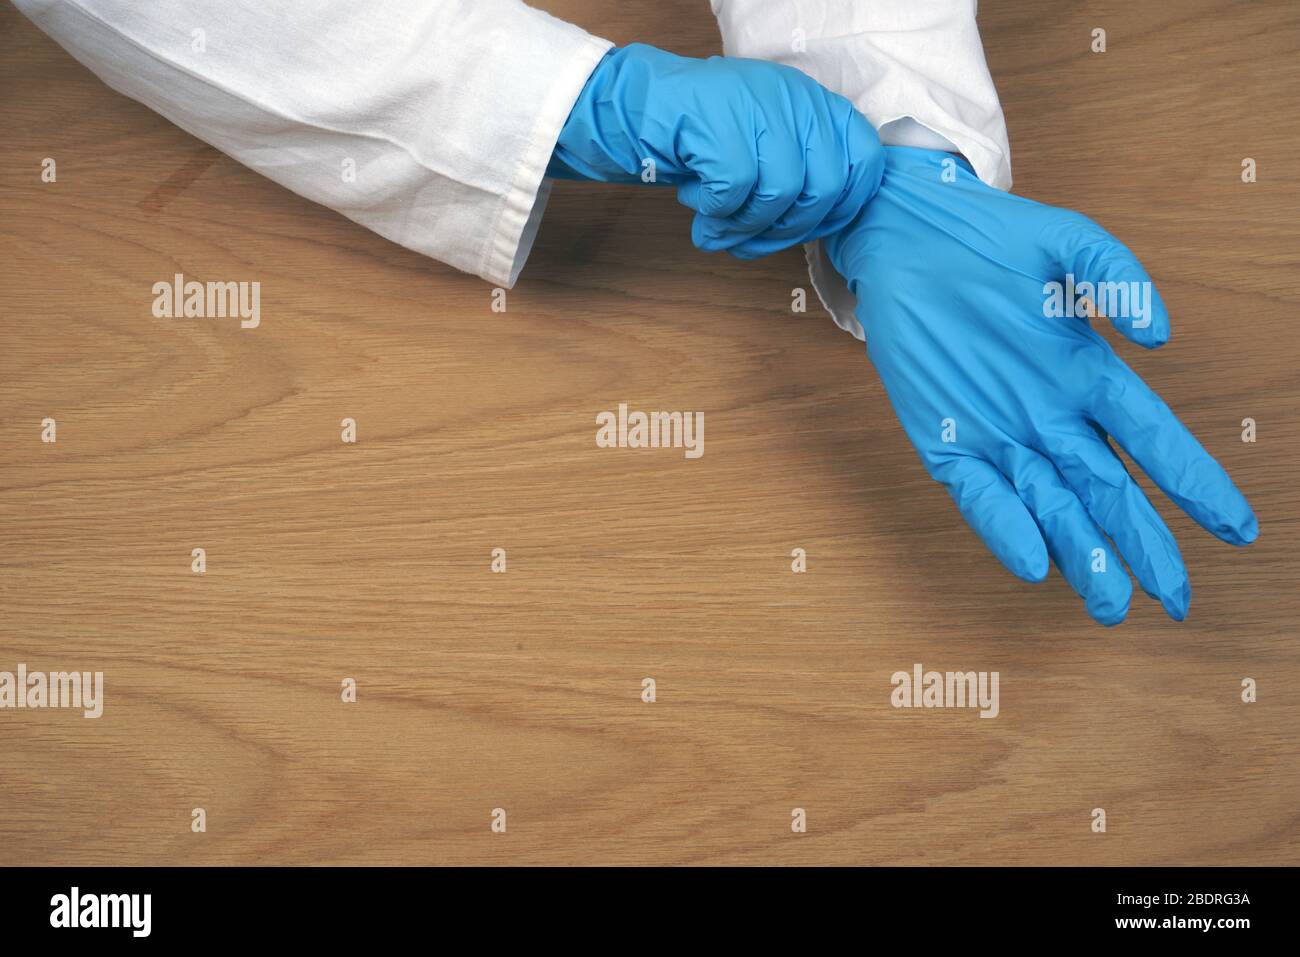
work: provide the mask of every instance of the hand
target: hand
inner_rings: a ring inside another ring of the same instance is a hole
[[[854,289],[868,350],[900,420],[930,475],[946,486],[969,524],[1010,571],[1031,582],[1045,577],[1049,555],[1097,621],[1110,626],[1124,619],[1129,607],[1132,584],[1111,547],[1113,542],[1141,586],[1176,620],[1185,618],[1191,597],[1188,576],[1173,536],[1108,442],[1113,438],[1177,504],[1208,531],[1237,546],[1254,541],[1259,530],[1253,511],[1231,480],[1157,395],[1124,363],[1070,302],[1071,279],[1125,337],[1147,348],[1162,345],[1170,335],[1167,311],[1147,274],[1126,247],[1082,214],[1041,205],[985,186],[962,160],[940,151],[887,147],[885,172],[878,193],[853,224],[825,241],[832,262]]]
[[[883,151],[874,128],[845,98],[830,92],[799,70],[769,62],[720,57],[703,60],[680,57],[645,45],[635,44],[609,52],[590,77],[559,137],[548,174],[609,182],[655,182],[677,185],[679,201],[698,212],[692,224],[692,242],[705,251],[728,250],[738,258],[751,259],[837,231],[848,224],[877,189],[883,168]]]

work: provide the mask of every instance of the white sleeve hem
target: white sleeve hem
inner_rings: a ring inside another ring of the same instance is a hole
[[[536,237],[552,186],[544,177],[562,128],[590,75],[612,45],[609,41],[591,36],[576,51],[564,74],[553,84],[530,134],[528,146],[516,169],[512,183],[503,197],[478,276],[507,289],[513,287],[526,261]]]

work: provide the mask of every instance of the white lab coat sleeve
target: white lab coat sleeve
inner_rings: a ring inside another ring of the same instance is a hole
[[[307,3],[258,0],[13,0],[22,12],[106,83],[258,172],[313,201],[326,205],[389,239],[504,287],[513,285],[532,244],[550,190],[544,174],[560,131],[584,84],[611,43],[515,0],[316,0]]]
[[[955,151],[965,155],[983,182],[1003,190],[1011,186],[1010,148],[1000,103],[986,64],[976,21],[976,0],[711,0],[727,55],[775,61],[795,67],[852,101],[879,131],[883,143]],[[862,340],[864,334],[854,314],[855,298],[832,267],[820,241],[805,246],[813,285],[837,324]]]

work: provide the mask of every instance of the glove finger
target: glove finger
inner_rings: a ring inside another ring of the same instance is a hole
[[[1076,494],[1066,484],[1053,465],[1035,452],[1021,448],[1014,469],[1009,470],[1018,493],[1037,523],[1052,559],[1076,593],[1083,599],[1089,615],[1103,625],[1112,626],[1122,621],[1128,613],[1133,588],[1127,573],[1101,530],[1093,520]]]
[[[1258,521],[1248,503],[1229,476],[1153,390],[1117,356],[1111,353],[1090,410],[1093,419],[1112,436],[1174,502],[1211,534],[1234,545],[1247,545],[1258,536]]]
[[[820,231],[819,227],[834,206],[838,195],[839,185],[834,186],[835,191],[828,191],[825,187],[831,184],[814,182],[810,164],[809,183],[791,206],[770,228],[730,248],[728,252],[740,259],[752,260],[813,239]]]
[[[697,247],[703,234],[695,234],[701,219],[724,221],[746,205],[759,183],[759,159],[751,144],[758,135],[745,125],[735,134],[745,145],[741,148],[719,142],[716,136],[695,134],[689,138],[690,147],[682,146],[683,155],[677,158],[692,175],[678,185],[677,196],[679,202],[697,213],[692,231]]]
[[[716,251],[730,249],[764,232],[793,207],[803,189],[806,173],[803,151],[796,135],[763,132],[757,139],[757,182],[752,192],[738,210],[728,216],[698,215],[692,225],[692,238],[696,246],[705,251]]]
[[[934,478],[943,483],[967,522],[1004,566],[1016,576],[1030,582],[1042,581],[1049,568],[1047,549],[1037,525],[1012,486],[994,466],[985,461],[968,456],[956,456],[935,465],[931,471]]]
[[[677,186],[677,198],[679,203],[695,211],[697,221],[702,217],[714,217],[725,218],[743,205],[754,188],[754,181],[747,181],[743,170],[729,180],[713,179],[706,182],[697,177],[690,177]]]
[[[882,182],[885,163],[885,152],[875,128],[847,99],[825,90],[834,124],[840,129],[839,137],[849,168],[844,187],[835,205],[810,239],[816,239],[840,231],[856,218],[867,203],[875,196]]]
[[[1086,216],[1071,211],[1051,210],[1051,220],[1042,235],[1048,252],[1064,274],[1067,297],[1077,303],[1080,296],[1086,296],[1126,338],[1146,348],[1155,348],[1164,344],[1170,336],[1170,320],[1161,296],[1141,263],[1122,242]]]
[[[806,173],[804,188],[792,207],[765,232],[730,249],[732,254],[743,259],[754,259],[798,243],[809,242],[840,230],[853,220],[878,189],[883,175],[884,153],[874,127],[844,98],[823,89],[818,109],[806,133],[805,161]]]
[[[1047,446],[1057,468],[1096,522],[1110,537],[1145,592],[1160,602],[1169,616],[1181,622],[1186,616],[1191,596],[1189,577],[1175,539],[1147,497],[1106,442],[1085,425],[1078,434],[1058,434],[1048,439]]]

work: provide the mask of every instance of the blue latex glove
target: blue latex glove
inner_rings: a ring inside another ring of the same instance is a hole
[[[847,225],[876,191],[883,168],[883,151],[875,129],[849,102],[796,69],[769,62],[723,57],[702,60],[681,57],[639,43],[609,52],[590,77],[560,135],[547,175],[611,182],[645,182],[652,160],[654,181],[678,186],[678,200],[697,213],[692,225],[692,241],[704,251],[728,250],[740,258],[754,258],[837,231]]]
[[[1124,317],[1114,296],[1104,313],[1124,336],[1147,348],[1162,345],[1169,336],[1169,317],[1146,272],[1127,248],[1086,216],[994,190],[982,183],[964,161],[943,152],[888,146],[884,178],[877,194],[852,226],[825,241],[832,262],[854,290],[867,347],[898,417],[931,476],[946,486],[968,522],[1012,573],[1032,582],[1045,577],[1049,555],[1097,621],[1112,626],[1127,616],[1131,582],[1112,549],[1112,541],[1143,589],[1180,621],[1191,602],[1188,576],[1175,539],[1108,442],[1113,438],[1168,496],[1211,533],[1234,545],[1250,543],[1259,531],[1253,511],[1227,475],[1155,393],[1124,363],[1078,310],[1060,315],[1051,283],[1138,283],[1146,302],[1133,298]]]

